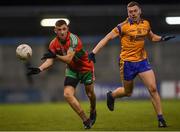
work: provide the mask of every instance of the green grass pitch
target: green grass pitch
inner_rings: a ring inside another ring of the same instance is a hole
[[[151,103],[150,100],[146,100],[142,101],[138,100],[116,100],[115,111],[111,112],[107,109],[105,101],[97,102],[97,120],[94,126],[89,130],[94,131],[131,131],[129,130],[138,131],[180,131],[180,100],[163,100],[162,103],[165,116],[168,124],[168,128],[158,128],[157,123],[156,116]],[[41,131],[39,130],[46,131],[83,131],[84,129],[82,123],[80,119],[70,107],[66,102],[61,102],[57,103],[45,103],[23,104],[0,104],[0,131]],[[81,102],[84,109],[87,114],[89,114],[89,106],[88,102]]]

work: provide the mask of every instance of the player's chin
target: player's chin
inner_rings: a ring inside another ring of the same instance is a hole
[[[59,36],[59,37],[62,41],[66,40],[66,36]]]

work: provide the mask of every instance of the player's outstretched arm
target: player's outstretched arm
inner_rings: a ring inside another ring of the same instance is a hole
[[[160,36],[156,34],[154,34],[151,30],[149,33],[149,36],[148,36],[151,41],[156,42],[163,41],[167,41],[174,38],[176,37],[172,35],[166,35]]]
[[[38,74],[43,71],[47,69],[52,65],[53,65],[53,59],[47,59],[41,66],[37,67],[28,67],[28,70],[27,75],[29,76],[33,75]]]
[[[97,54],[101,48],[102,48],[111,40],[118,36],[120,34],[115,33],[114,30],[114,29],[106,35],[95,47],[92,51],[94,54]],[[116,26],[116,28],[117,28],[117,27]]]
[[[67,55],[61,56],[63,55],[56,55],[56,58],[61,61],[67,64],[69,64],[72,60],[75,55],[76,52],[72,49],[70,49],[67,51]]]
[[[42,60],[50,58],[56,58],[56,54],[54,53],[50,50],[48,50],[48,52],[44,54],[42,58],[40,59]]]
[[[100,49],[104,47],[109,41],[113,39],[119,35],[119,33],[115,33],[114,30],[118,27],[115,27],[112,31],[107,34],[95,47],[92,51],[88,56],[89,60],[91,60],[95,63],[96,62],[95,55],[96,54],[98,53]]]
[[[30,76],[35,74],[39,74],[41,71],[39,68],[35,67],[28,67],[28,70],[27,75]]]
[[[167,41],[174,38],[176,37],[173,35],[164,35],[161,37],[161,41]]]

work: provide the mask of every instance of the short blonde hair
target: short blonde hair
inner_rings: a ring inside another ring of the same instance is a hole
[[[128,3],[127,7],[139,6],[137,7],[141,8],[139,3],[134,1],[130,1],[132,2]]]

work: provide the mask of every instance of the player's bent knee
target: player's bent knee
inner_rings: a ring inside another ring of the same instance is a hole
[[[73,97],[73,95],[67,92],[64,92],[64,97],[65,99],[69,99]]]
[[[157,88],[155,86],[151,86],[149,92],[150,90],[150,93],[154,94],[152,93],[157,93]]]
[[[89,92],[90,93],[87,93],[88,98],[92,98],[93,96],[93,94]]]

